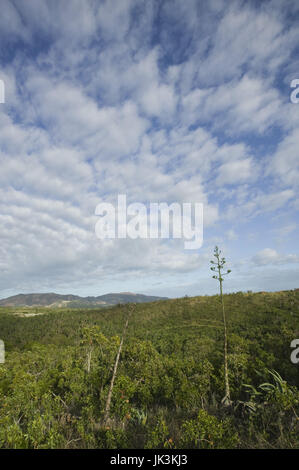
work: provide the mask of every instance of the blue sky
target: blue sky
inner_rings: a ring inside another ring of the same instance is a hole
[[[299,78],[298,29],[299,3],[295,0],[268,1],[124,0],[104,1],[84,0],[1,0],[0,33],[0,78],[5,84],[5,102],[0,108],[0,298],[18,293],[51,291],[84,295],[99,295],[108,292],[127,291],[170,296],[213,294],[218,286],[211,278],[209,264],[215,243],[222,248],[232,272],[225,282],[226,291],[291,289],[299,286],[298,216],[299,146],[299,105],[290,102],[291,80]],[[98,240],[95,235],[95,207],[102,201],[115,203],[118,194],[126,194],[129,202],[204,202],[204,243],[198,251],[184,250],[184,240]]]

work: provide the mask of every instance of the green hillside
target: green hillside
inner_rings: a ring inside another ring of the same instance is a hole
[[[221,403],[224,393],[223,352],[223,328],[219,296],[206,296],[135,304],[125,339],[112,395],[110,421],[104,425],[102,420],[115,359],[130,305],[121,305],[92,310],[0,307],[0,337],[6,344],[6,362],[0,366],[0,447],[5,448],[261,448],[299,448],[299,365],[291,363],[291,341],[299,336],[299,290],[270,293],[237,293],[224,296],[228,322],[229,379],[233,404],[225,408]]]

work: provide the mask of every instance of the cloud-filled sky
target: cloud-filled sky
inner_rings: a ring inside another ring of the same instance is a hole
[[[291,81],[299,77],[299,4],[297,0],[245,1],[197,0],[1,0],[0,29],[0,78],[5,84],[5,103],[0,105],[0,298],[18,293],[51,291],[84,295],[99,295],[109,292],[129,291],[173,297],[217,293],[217,285],[211,277],[209,265],[215,243],[222,248],[232,272],[225,280],[226,291],[291,289],[299,286],[298,214],[299,150],[299,104],[291,102]],[[128,202],[204,203],[204,241],[200,250],[185,250],[183,240],[117,239],[100,241],[95,234],[95,207],[101,202],[116,203],[118,194],[126,194]]]

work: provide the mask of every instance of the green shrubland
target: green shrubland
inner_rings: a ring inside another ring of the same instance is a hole
[[[206,296],[168,300],[136,305],[128,326],[113,387],[109,423],[104,423],[103,417],[114,366],[129,308],[125,305],[93,310],[38,308],[40,315],[26,318],[19,315],[21,308],[0,308],[0,336],[6,347],[6,363],[0,365],[0,448],[209,448],[299,448],[299,366],[290,361],[290,342],[299,336],[299,290],[270,293],[236,293],[223,295],[227,317],[227,356],[231,405],[223,406],[222,400],[226,393],[223,360],[223,329],[221,296]]]

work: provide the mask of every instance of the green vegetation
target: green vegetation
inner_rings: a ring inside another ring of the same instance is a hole
[[[290,342],[299,336],[299,290],[273,293],[239,293],[223,295],[228,332],[227,341],[227,356],[231,406],[225,407],[221,402],[226,393],[224,372],[222,303],[220,296],[206,296],[137,304],[130,318],[117,368],[109,410],[109,423],[103,424],[104,413],[116,359],[130,306],[122,305],[99,309],[0,308],[0,338],[4,340],[6,348],[6,364],[0,364],[0,448],[268,448],[299,448],[299,367],[290,361]],[[34,316],[24,316],[31,312],[41,314]]]

